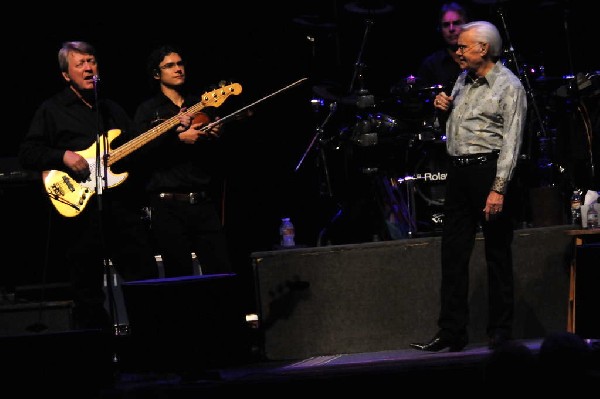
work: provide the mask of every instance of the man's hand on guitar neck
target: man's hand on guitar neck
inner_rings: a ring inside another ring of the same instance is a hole
[[[187,109],[187,108],[183,107],[178,115],[180,123],[177,127],[176,130],[177,133],[181,133],[187,130],[191,127],[193,118],[193,116],[186,113]]]

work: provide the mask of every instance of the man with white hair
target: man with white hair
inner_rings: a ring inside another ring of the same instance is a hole
[[[435,97],[434,106],[449,117],[446,125],[447,139],[446,145],[449,159],[444,210],[445,217],[442,236],[442,255],[441,306],[438,322],[439,331],[430,342],[410,344],[412,348],[427,351],[461,351],[468,343],[467,327],[469,320],[468,298],[469,290],[469,264],[477,231],[481,227],[485,241],[485,255],[488,272],[489,316],[487,327],[490,349],[496,348],[512,338],[514,294],[512,249],[513,223],[510,195],[510,184],[516,168],[522,142],[527,112],[527,99],[526,92],[519,78],[499,60],[502,50],[502,39],[497,27],[486,21],[475,21],[463,25],[459,37],[456,51],[463,69],[450,94],[442,92]]]

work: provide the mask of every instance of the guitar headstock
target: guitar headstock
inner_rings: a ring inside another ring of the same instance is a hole
[[[242,91],[242,86],[237,83],[233,83],[228,85],[221,85],[219,88],[209,92],[204,93],[201,97],[201,103],[205,106],[212,106],[217,107],[221,105],[229,95],[239,95]]]

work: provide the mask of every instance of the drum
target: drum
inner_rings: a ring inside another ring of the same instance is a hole
[[[413,176],[416,180],[416,192],[423,200],[428,205],[443,206],[445,198],[445,181],[447,176],[448,156],[447,157],[445,142],[427,142],[420,147],[419,158],[416,163]]]
[[[444,135],[444,121],[440,120],[433,104],[436,95],[442,91],[450,92],[450,88],[446,88],[441,84],[424,85],[418,78],[411,76],[404,82],[399,85],[392,87],[391,92],[394,97],[385,101],[383,104],[389,112],[395,115],[403,122],[405,134],[419,141],[432,141],[441,139]]]
[[[374,146],[380,144],[391,144],[404,141],[408,139],[404,124],[397,118],[389,114],[378,112],[359,116],[352,130],[351,140],[356,144],[362,147]]]
[[[380,112],[356,116],[356,123],[345,131],[350,158],[353,167],[361,173],[369,174],[374,173],[386,173],[396,170],[399,164],[403,161],[401,157],[409,143],[409,138],[404,135],[403,123],[392,115]]]
[[[415,203],[418,231],[424,231],[439,232],[443,224],[443,208],[445,201],[445,183],[447,175],[448,159],[445,141],[423,142],[416,150],[415,159],[415,169],[413,175],[414,179]]]

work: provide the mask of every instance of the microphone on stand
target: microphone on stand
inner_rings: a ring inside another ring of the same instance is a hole
[[[93,75],[92,79],[95,85],[100,81],[100,79],[99,75]]]

